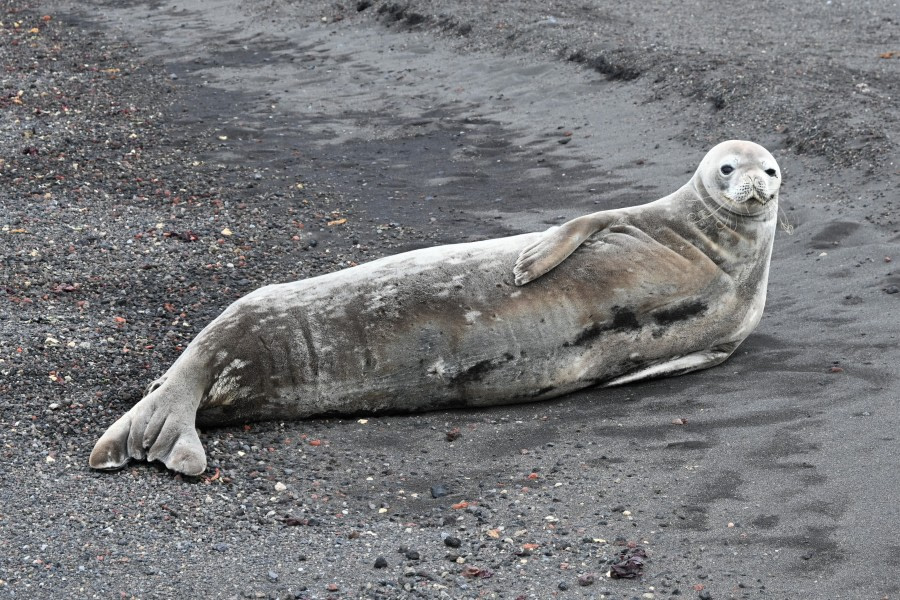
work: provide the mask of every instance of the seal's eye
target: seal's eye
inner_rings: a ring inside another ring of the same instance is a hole
[[[776,177],[777,175],[777,173],[775,169],[771,168],[766,170],[765,169],[765,173],[771,177]]]
[[[720,170],[722,174],[727,175],[734,171],[734,168],[731,166],[726,164],[726,165],[721,166]]]

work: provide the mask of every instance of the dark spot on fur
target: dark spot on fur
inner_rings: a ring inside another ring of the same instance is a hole
[[[679,321],[687,320],[706,311],[709,305],[701,301],[694,301],[659,310],[652,314],[653,319],[661,325],[670,325]]]
[[[640,329],[641,327],[634,312],[628,309],[615,306],[613,308],[613,318],[609,321],[599,323],[595,323],[583,329],[575,339],[571,343],[567,342],[563,346],[576,345],[583,345],[593,340],[607,332],[619,331],[622,332],[631,330]]]
[[[622,330],[639,329],[641,326],[637,319],[635,313],[630,310],[615,306],[613,307],[614,315],[613,320],[609,328],[611,330]]]
[[[563,346],[576,345],[583,345],[597,338],[604,332],[613,329],[606,323],[596,323],[583,329],[571,344],[567,342]]]
[[[493,366],[493,360],[481,360],[452,378],[455,383],[459,380],[472,381],[477,381],[482,379],[485,374],[492,370]]]
[[[457,385],[482,380],[486,374],[493,370],[504,362],[508,362],[514,360],[514,356],[507,352],[499,359],[487,359],[479,361],[452,377],[450,381],[451,385]]]

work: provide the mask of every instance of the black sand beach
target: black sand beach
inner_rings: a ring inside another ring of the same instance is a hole
[[[0,556],[0,598],[796,598],[893,599],[900,595],[900,466],[898,459],[900,318],[900,14],[896,1],[693,3],[385,1],[0,2]],[[262,285],[325,273],[404,250],[538,230],[587,212],[648,202],[682,186],[714,143],[733,138],[757,141],[776,155],[782,169],[781,216],[763,322],[726,364],[707,371],[528,405],[400,416],[259,423],[201,431],[210,467],[202,478],[177,477],[158,465],[133,464],[116,474],[93,472],[86,461],[95,440],[171,363],[197,332],[234,299]],[[612,564],[646,554],[640,576],[608,578]]]

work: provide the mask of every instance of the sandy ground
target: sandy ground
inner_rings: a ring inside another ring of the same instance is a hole
[[[523,598],[896,598],[900,592],[900,468],[897,437],[900,358],[900,166],[897,161],[900,13],[896,2],[680,3],[423,1],[399,2],[20,2],[0,1],[0,182],[0,453],[0,597]],[[783,169],[782,215],[763,322],[727,364],[701,373],[517,407],[376,418],[257,424],[203,431],[211,467],[203,478],[180,478],[155,465],[135,464],[116,474],[91,472],[86,459],[96,437],[141,396],[142,387],[165,370],[196,332],[236,297],[267,283],[319,274],[401,250],[541,229],[578,214],[653,200],[683,184],[708,148],[729,137],[752,139],[772,150]],[[609,565],[642,547],[649,557],[640,578],[609,579]]]

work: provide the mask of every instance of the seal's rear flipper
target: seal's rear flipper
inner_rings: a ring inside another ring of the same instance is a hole
[[[112,425],[96,443],[90,455],[89,463],[92,468],[103,470],[116,470],[123,467],[130,460],[126,444],[131,424],[130,412],[124,415]]]
[[[170,415],[156,441],[150,449],[147,456],[148,461],[160,460],[171,470],[193,476],[202,474],[206,469],[206,456],[192,418],[189,425],[185,426]]]
[[[113,470],[123,467],[131,459],[163,462],[168,469],[189,475],[200,475],[206,468],[206,456],[195,427],[196,404],[180,393],[178,387],[165,385],[154,390],[111,426],[97,442],[88,461],[92,469]]]

